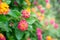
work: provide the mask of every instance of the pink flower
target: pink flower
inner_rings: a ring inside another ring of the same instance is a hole
[[[54,25],[53,24],[56,22],[54,20],[50,20],[50,24]]]
[[[5,36],[1,33],[0,34],[0,40],[6,40]]]
[[[58,28],[58,24],[56,22],[54,25],[54,28],[58,29],[56,28]]]
[[[45,25],[47,26],[48,25],[48,21],[45,21]]]
[[[46,10],[42,9],[40,11],[43,15],[45,11]]]
[[[37,5],[39,3],[36,1],[34,1],[34,5]]]
[[[31,40],[29,37],[27,40]]]
[[[26,20],[21,20],[18,25],[18,29],[22,31],[24,31],[28,29],[28,22],[27,24]]]
[[[42,32],[40,28],[37,28],[37,34],[38,40],[42,40]]]
[[[29,18],[30,17],[30,13],[25,10],[22,10],[22,16],[25,18]]]
[[[42,5],[38,5],[37,8],[40,10],[42,7]]]
[[[49,0],[45,0],[47,4],[48,2],[49,4]]]

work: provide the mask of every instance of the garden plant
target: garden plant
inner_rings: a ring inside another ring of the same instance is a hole
[[[58,23],[56,23],[56,21],[55,16],[56,18],[55,14],[57,13],[56,10],[55,11],[53,5],[51,1],[55,1],[53,0],[0,0],[0,40],[60,40],[60,31]]]

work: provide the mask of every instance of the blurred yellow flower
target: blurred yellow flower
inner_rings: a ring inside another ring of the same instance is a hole
[[[29,7],[25,10],[30,13],[31,11],[31,9]]]
[[[31,4],[29,0],[25,0],[28,6],[32,5]]]
[[[29,2],[29,0],[24,0],[27,2]]]
[[[43,21],[45,17],[43,13],[40,17],[40,21]]]
[[[52,40],[52,37],[51,36],[47,36],[46,39],[47,40]]]
[[[9,6],[5,3],[2,2],[0,5],[0,14],[7,14],[9,10]]]
[[[42,13],[38,12],[36,13],[37,17],[40,17],[42,15],[40,14]]]
[[[30,6],[32,4],[29,2],[27,2],[27,5]]]
[[[43,13],[42,15],[39,11],[37,14],[36,12],[37,18],[41,21],[43,21],[45,17]]]
[[[50,3],[47,3],[46,6],[47,9],[50,9],[51,7]]]
[[[31,11],[35,13],[36,13],[36,9],[34,8],[32,8]]]

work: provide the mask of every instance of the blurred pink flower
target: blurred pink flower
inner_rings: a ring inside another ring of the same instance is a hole
[[[15,0],[14,4],[17,6],[18,6],[18,4]]]
[[[58,28],[58,24],[56,22],[54,25],[54,28],[58,29],[56,28]]]
[[[0,40],[6,40],[5,36],[1,33],[0,34]]]
[[[38,5],[37,8],[40,10],[42,7],[42,5]]]
[[[30,13],[28,11],[24,10],[22,10],[22,16],[25,18],[29,18],[30,17]]]
[[[42,9],[40,11],[43,15],[45,11],[46,10]]]
[[[34,5],[37,5],[39,3],[36,1],[34,1]]]
[[[37,34],[38,40],[42,40],[42,32],[40,28],[37,28]]]
[[[48,21],[45,21],[45,25],[47,26],[48,25]]]
[[[54,20],[50,20],[50,24],[53,24],[51,25],[55,24],[55,21]]]
[[[27,40],[31,40],[29,37]]]
[[[45,0],[47,4],[48,2],[49,4],[49,0]]]

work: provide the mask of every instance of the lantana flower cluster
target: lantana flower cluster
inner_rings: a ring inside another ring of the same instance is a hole
[[[0,2],[0,14],[8,14],[9,10],[9,8],[8,4],[4,2]]]

